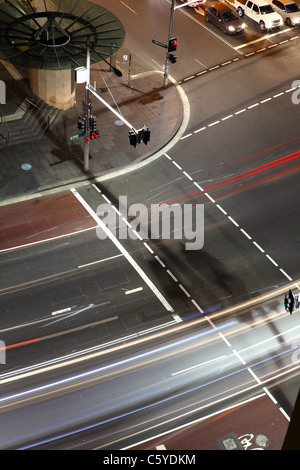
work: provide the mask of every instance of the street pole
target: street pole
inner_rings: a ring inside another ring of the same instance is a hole
[[[86,78],[85,101],[85,111],[86,125],[86,129],[84,149],[84,172],[87,172],[89,169],[89,156],[90,124],[90,105],[89,98],[90,76],[90,39],[88,36],[87,41],[87,51],[86,74]]]
[[[167,44],[169,45],[169,42],[172,37],[173,21],[175,4],[175,0],[172,0],[171,7],[170,16],[169,29],[168,40]],[[163,88],[167,88],[168,84],[169,64],[169,53],[167,50],[166,57],[165,67],[164,76],[164,83]]]

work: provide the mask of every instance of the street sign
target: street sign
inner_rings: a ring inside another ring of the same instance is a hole
[[[79,134],[72,136],[68,139],[72,140],[70,141],[75,140],[85,135],[86,134],[80,133],[82,134]]]
[[[153,39],[152,38],[152,43],[153,43],[159,46],[167,49],[168,47],[167,45]]]

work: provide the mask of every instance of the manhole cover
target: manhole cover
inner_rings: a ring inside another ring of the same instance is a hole
[[[25,163],[21,165],[21,168],[26,171],[31,170],[32,166],[32,165],[28,163]]]

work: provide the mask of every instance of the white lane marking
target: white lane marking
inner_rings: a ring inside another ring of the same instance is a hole
[[[129,295],[143,290],[143,287],[139,287],[134,289],[128,290],[125,291],[125,295]]]
[[[253,243],[263,254],[265,251],[257,242],[253,241]]]
[[[75,188],[72,188],[71,190],[75,196],[81,203],[92,217],[118,249],[125,257],[131,265],[152,291],[154,294],[166,309],[167,311],[174,312],[174,310],[169,303],[157,288],[146,274],[136,262],[128,252],[114,235],[97,215]]]
[[[199,368],[207,365],[212,363],[223,359],[227,357],[226,355],[222,355],[222,356],[209,360],[199,364],[197,364],[188,368],[180,370],[180,371],[175,372],[170,375],[175,376],[182,373],[192,370],[196,368]]]
[[[71,311],[71,307],[67,307],[69,308],[66,308],[52,312],[52,316],[53,316],[69,312]]]
[[[44,243],[46,243],[73,236],[87,231],[94,230],[98,227],[97,226],[93,226],[93,227],[88,228],[68,233],[53,237],[46,239],[42,239],[38,241],[34,242],[31,242],[27,244],[19,245],[13,247],[2,249],[1,248],[0,253],[3,253],[12,251],[25,248],[29,248],[29,247]]]
[[[184,292],[187,297],[191,297],[191,296],[187,290],[181,285],[183,284],[179,284],[179,286],[183,292]]]
[[[243,234],[250,240],[253,238],[243,229],[240,229]]]
[[[123,256],[123,254],[119,254],[117,255],[103,259],[91,262],[83,265],[79,265],[78,268],[79,269],[83,268],[97,264],[107,261],[109,261],[113,259],[118,258]]]

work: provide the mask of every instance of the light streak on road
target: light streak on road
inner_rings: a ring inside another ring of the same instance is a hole
[[[235,376],[249,369],[249,366],[252,370],[256,366],[263,364],[281,356],[286,353],[293,350],[293,347],[290,350],[284,351],[271,357],[268,357],[262,360],[229,373],[225,375],[221,376],[197,386],[181,392],[173,394],[163,399],[157,400],[148,405],[136,408],[132,410],[117,415],[111,418],[101,420],[91,425],[81,427],[73,431],[63,433],[52,438],[46,439],[36,442],[33,444],[20,447],[19,450],[23,450],[42,445],[43,444],[48,443],[86,431],[123,418],[131,416],[139,412],[151,409],[157,406],[185,396],[192,393],[200,390],[206,387],[216,383]],[[209,405],[220,403],[226,399],[234,397],[252,389],[255,390],[277,377],[279,377],[283,374],[277,374],[264,381],[262,380],[258,383],[252,384],[245,387],[246,383],[241,391],[234,392],[234,387],[226,392],[226,396],[221,399],[214,400],[216,401],[211,400]],[[195,408],[195,402],[193,409],[186,414],[191,414],[209,406],[199,407]],[[300,365],[298,365],[288,371],[289,373],[300,369]],[[178,416],[173,419],[178,419]]]
[[[195,340],[212,333],[214,330],[210,329],[197,334],[160,347],[151,350],[116,362],[96,369],[90,370],[86,372],[41,386],[12,395],[5,397],[0,398],[0,404],[10,400],[22,397],[28,395],[46,390],[53,387],[61,386],[72,381],[76,381],[80,379],[83,379],[89,376],[101,373],[102,372],[139,360],[173,348],[185,343]],[[233,321],[228,322],[221,327],[216,330],[223,329],[234,324],[236,322],[232,320]]]

